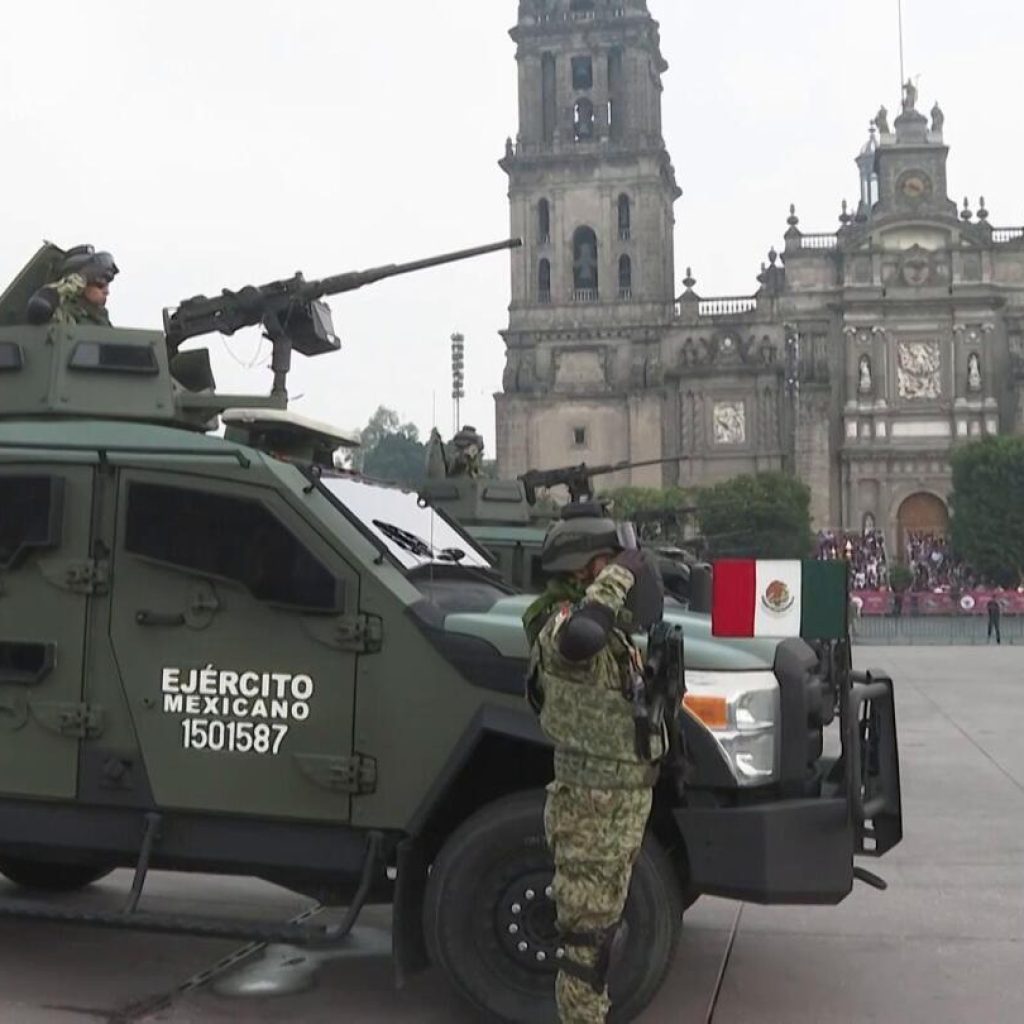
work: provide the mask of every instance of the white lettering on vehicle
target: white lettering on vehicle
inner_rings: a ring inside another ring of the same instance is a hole
[[[199,669],[163,668],[161,674],[162,707],[164,714],[181,716],[181,743],[184,750],[267,755],[278,755],[292,722],[304,722],[310,718],[310,706],[316,688],[311,675],[249,671],[219,670],[211,664]]]

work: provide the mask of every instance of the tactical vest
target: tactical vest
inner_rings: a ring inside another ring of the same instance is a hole
[[[663,747],[656,742],[650,762],[639,759],[636,752],[636,735],[632,704],[628,696],[633,675],[642,669],[639,653],[625,634],[616,629],[610,634],[608,645],[586,664],[574,664],[563,658],[558,650],[558,631],[565,618],[565,612],[555,615],[543,629],[535,649],[534,668],[538,671],[544,699],[539,721],[545,733],[555,744],[555,777],[557,781],[593,788],[643,788],[652,785],[657,776],[657,762],[663,754]]]

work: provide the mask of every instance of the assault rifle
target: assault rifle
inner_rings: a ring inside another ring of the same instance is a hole
[[[513,239],[490,245],[459,251],[404,264],[394,264],[363,271],[348,272],[316,281],[307,281],[300,272],[291,278],[259,286],[246,286],[237,291],[224,290],[219,297],[198,296],[183,301],[177,307],[163,310],[164,327],[170,358],[177,355],[179,347],[188,339],[213,332],[230,335],[245,327],[261,325],[273,344],[272,367],[274,374],[273,395],[287,400],[285,385],[290,366],[292,349],[308,356],[324,354],[340,349],[340,341],[334,332],[330,309],[322,299],[326,296],[352,291],[385,279],[521,246],[521,239]]]
[[[642,699],[639,694],[634,694],[634,721],[638,754],[647,761],[651,755],[651,737],[668,733],[668,748],[665,754],[665,764],[680,790],[686,777],[686,760],[684,739],[679,720],[682,702],[686,692],[684,658],[684,635],[682,626],[662,621],[653,626],[649,633],[642,685]]]
[[[549,488],[560,485],[566,486],[573,504],[591,500],[595,497],[592,482],[593,477],[607,475],[629,469],[661,465],[680,461],[679,456],[635,462],[625,461],[614,464],[602,465],[592,467],[583,463],[578,465],[548,470],[531,470],[517,477],[524,487],[528,502],[533,505],[537,502],[537,488]]]

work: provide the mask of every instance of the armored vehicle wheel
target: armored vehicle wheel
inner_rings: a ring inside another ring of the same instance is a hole
[[[478,811],[450,837],[433,863],[425,897],[424,916],[427,945],[434,963],[442,967],[462,994],[495,1019],[516,1024],[557,1024],[553,989],[558,949],[554,904],[546,895],[553,869],[544,837],[542,791],[504,797]],[[680,933],[683,907],[679,883],[668,857],[653,837],[648,836],[635,869],[626,914],[630,929],[627,951],[610,984],[613,1003],[612,1020],[633,1020],[655,996],[671,964]]]
[[[51,863],[7,857],[1,857],[0,862],[0,872],[16,885],[27,889],[46,892],[63,893],[75,891],[91,884],[110,874],[114,868],[90,864]]]

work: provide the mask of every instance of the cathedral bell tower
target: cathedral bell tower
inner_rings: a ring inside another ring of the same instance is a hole
[[[644,0],[520,0],[518,25],[510,33],[518,48],[519,126],[515,141],[509,138],[501,165],[509,177],[512,233],[525,241],[513,262],[510,324],[505,339],[510,353],[503,394],[498,396],[498,460],[503,474],[569,461],[630,458],[634,449],[650,452],[653,437],[642,447],[631,442],[627,423],[620,429],[609,420],[617,396],[625,404],[653,355],[643,343],[672,321],[674,305],[673,206],[680,193],[661,131],[662,76],[668,66],[661,53],[659,29]],[[540,442],[541,422],[552,428]],[[557,418],[547,406],[557,397]],[[600,398],[604,412],[589,408]]]

